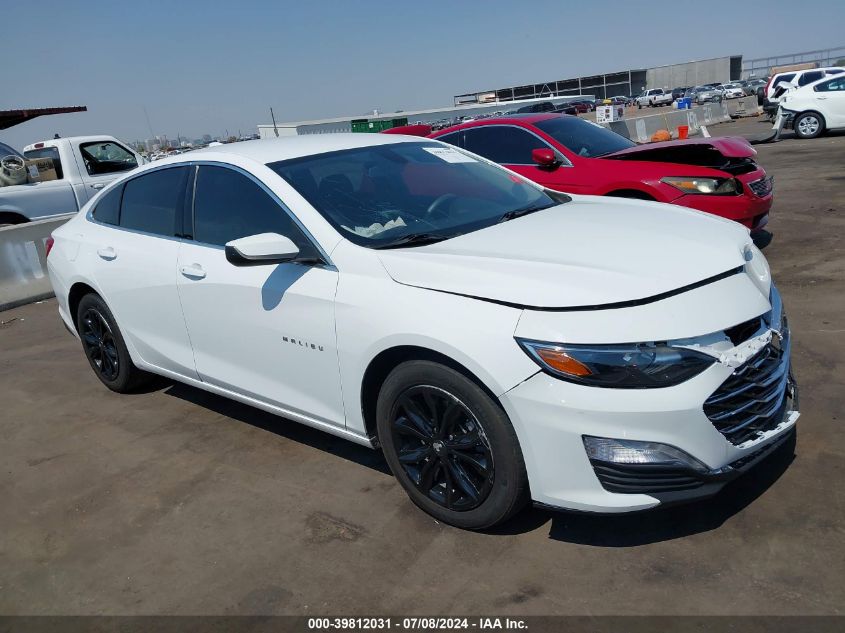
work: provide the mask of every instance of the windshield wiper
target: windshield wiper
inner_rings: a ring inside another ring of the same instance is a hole
[[[375,247],[378,249],[388,249],[409,246],[418,246],[440,242],[452,237],[454,235],[430,233],[415,233],[403,236],[397,239]]]
[[[499,218],[499,223],[511,220],[534,212],[539,211],[555,206],[554,202],[553,204],[532,204],[506,212]]]

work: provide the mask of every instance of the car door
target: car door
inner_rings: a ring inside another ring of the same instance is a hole
[[[136,156],[124,146],[114,141],[91,141],[75,144],[73,149],[82,179],[83,184],[80,195],[82,205],[95,196],[98,192],[124,172],[136,168],[138,164]]]
[[[94,280],[115,317],[124,337],[134,348],[144,361],[163,370],[196,379],[193,355],[178,295],[176,266],[178,253],[177,222],[181,223],[190,169],[184,165],[148,171],[108,191],[97,203],[90,215],[91,220],[82,239],[93,248],[87,253]]]
[[[193,202],[191,239],[184,238],[178,256],[178,288],[193,347],[197,371],[201,379],[210,384],[338,427],[345,424],[341,394],[335,333],[334,299],[338,281],[338,271],[323,261],[327,259],[289,211],[260,181],[237,169],[220,165],[201,164],[197,167]],[[227,261],[224,245],[233,239],[269,232],[285,235],[299,247],[303,262],[238,266]]]
[[[813,87],[815,99],[820,113],[824,116],[827,128],[845,128],[845,75],[837,75],[836,77],[820,83]]]

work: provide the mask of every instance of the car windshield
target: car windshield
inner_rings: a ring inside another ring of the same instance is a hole
[[[585,157],[598,157],[635,146],[634,142],[599,125],[589,121],[572,117],[562,116],[540,121],[534,124],[538,129],[550,136],[575,154]]]
[[[420,245],[471,232],[527,213],[556,205],[565,199],[550,196],[533,184],[500,168],[479,160],[453,147],[431,142],[402,142],[340,151],[271,163],[267,165],[292,186],[345,237],[357,244],[371,248]]]

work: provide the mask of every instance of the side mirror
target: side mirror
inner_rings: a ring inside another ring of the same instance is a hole
[[[299,249],[289,238],[275,233],[264,233],[236,239],[225,244],[225,254],[228,261],[234,265],[241,266],[276,264],[294,260],[299,254]]]
[[[532,149],[532,158],[534,162],[543,167],[556,167],[560,162],[554,150],[547,148]]]

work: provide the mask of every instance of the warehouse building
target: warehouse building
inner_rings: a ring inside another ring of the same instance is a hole
[[[521,99],[544,98],[554,96],[593,95],[596,99],[639,94],[644,89],[662,88],[668,90],[681,86],[686,87],[718,82],[722,83],[739,79],[742,72],[742,55],[736,55],[681,63],[645,69],[632,69],[597,75],[578,77],[469,93],[454,96],[454,105],[495,102],[499,103]]]
[[[525,99],[505,104],[491,103],[481,104],[477,103],[440,108],[389,113],[376,113],[367,116],[355,115],[316,120],[263,124],[257,126],[260,139],[310,134],[356,132],[378,132],[394,127],[412,124],[454,124],[463,119],[488,116],[500,114],[537,103],[550,102],[555,105],[572,100],[583,95],[576,94],[563,97]]]

